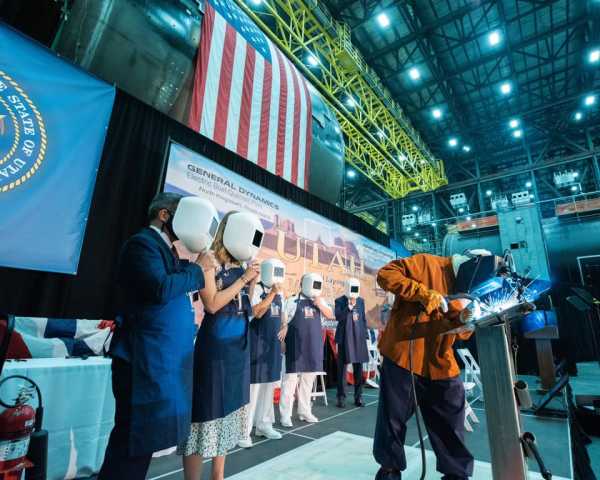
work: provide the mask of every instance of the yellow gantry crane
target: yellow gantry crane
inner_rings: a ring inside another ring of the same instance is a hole
[[[415,190],[429,191],[447,184],[443,163],[434,157],[390,93],[351,42],[351,32],[347,25],[334,20],[326,9],[316,0],[265,0],[255,8],[247,4],[247,0],[234,0],[288,57],[317,89],[331,109],[335,111],[346,142],[345,160],[362,173],[392,198],[398,199]],[[310,55],[315,64],[312,69],[304,63]]]

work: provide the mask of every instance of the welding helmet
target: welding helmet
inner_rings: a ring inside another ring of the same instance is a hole
[[[266,287],[271,288],[274,284],[278,283],[282,283],[285,279],[286,268],[284,263],[278,259],[272,258],[273,259],[268,259],[262,262],[261,267],[261,281]]]
[[[181,199],[175,212],[172,224],[174,233],[187,249],[193,253],[200,253],[206,250],[211,244],[217,231],[219,222],[217,211],[211,202],[205,199],[193,196],[189,196]]]
[[[452,263],[456,278],[454,288],[454,293],[472,293],[483,285],[496,278],[498,273],[499,263],[499,258],[487,251],[473,250],[464,255],[456,255],[452,257]]]
[[[316,273],[308,273],[303,275],[301,283],[301,290],[302,294],[308,298],[313,299],[320,295],[323,287],[323,280],[322,276]]]
[[[345,283],[345,296],[349,298],[358,298],[360,294],[360,281],[355,278],[348,278]]]
[[[253,260],[256,256],[262,244],[264,233],[264,229],[260,220],[256,215],[248,212],[236,212],[229,215],[223,234],[223,245],[232,257],[241,262],[247,262]]]

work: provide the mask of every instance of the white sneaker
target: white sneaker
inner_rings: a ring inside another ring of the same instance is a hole
[[[256,436],[258,436],[265,437],[269,439],[276,440],[281,439],[282,437],[281,433],[277,432],[272,426],[268,426],[270,427],[264,429],[260,429],[257,427],[255,432]]]
[[[312,414],[306,414],[304,415],[299,415],[299,419],[302,421],[309,423],[318,423],[319,421],[317,417]]]
[[[291,419],[292,418],[281,418],[280,421],[281,426],[289,428],[292,428],[293,426]]]
[[[242,448],[251,448],[253,447],[253,443],[251,439],[252,438],[247,437],[249,438],[244,438],[239,440],[238,442],[238,446]]]

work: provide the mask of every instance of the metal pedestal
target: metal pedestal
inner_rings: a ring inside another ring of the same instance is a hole
[[[492,472],[494,480],[527,480],[527,465],[521,442],[521,425],[518,407],[516,402],[514,390],[515,376],[504,324],[497,325],[481,326],[476,328],[476,337],[480,369],[485,401],[485,409],[491,455]]]

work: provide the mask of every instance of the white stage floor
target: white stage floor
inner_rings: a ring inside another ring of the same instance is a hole
[[[338,431],[301,446],[228,478],[232,480],[254,480],[258,479],[279,480],[373,480],[378,468],[372,456],[372,438]],[[420,449],[406,446],[407,470],[403,472],[403,480],[419,480],[421,470]],[[491,466],[488,462],[476,461],[472,478],[479,480],[492,480]],[[435,469],[435,457],[433,452],[427,450],[427,480],[439,480],[440,475]],[[538,473],[530,473],[530,479],[542,479]],[[554,480],[568,480],[561,477],[554,476]]]

